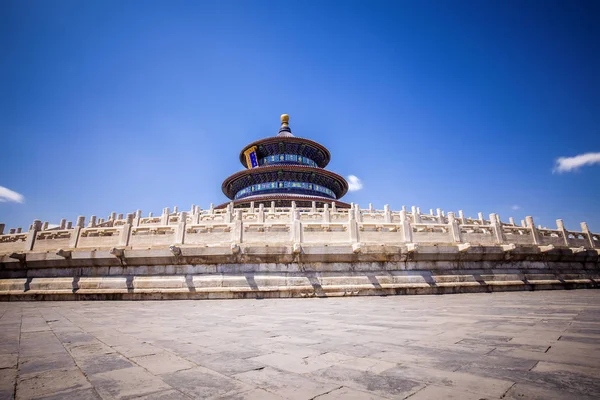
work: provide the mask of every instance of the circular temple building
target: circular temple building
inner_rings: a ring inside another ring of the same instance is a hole
[[[248,207],[251,203],[271,206],[273,201],[276,207],[290,207],[293,200],[300,207],[310,207],[314,201],[317,206],[333,203],[338,207],[350,208],[349,204],[339,201],[347,192],[348,184],[344,178],[325,169],[330,160],[330,152],[322,145],[313,141],[293,136],[289,124],[289,116],[284,113],[281,117],[282,123],[277,136],[270,137],[245,145],[240,154],[240,161],[246,169],[232,175],[223,181],[222,188],[225,195],[233,201],[234,207]],[[226,207],[228,203],[224,203],[217,208]]]

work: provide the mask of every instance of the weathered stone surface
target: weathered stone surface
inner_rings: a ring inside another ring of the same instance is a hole
[[[0,397],[63,399],[134,398],[151,399],[227,398],[240,399],[321,399],[406,398],[511,399],[588,399],[600,397],[600,358],[600,291],[526,292],[425,296],[194,302],[187,301],[119,302],[0,303],[0,336],[9,349],[0,366]]]
[[[40,398],[49,395],[60,395],[77,390],[92,388],[82,372],[77,369],[53,369],[45,372],[27,374],[19,376],[17,386],[17,399],[29,399]]]
[[[164,391],[172,389],[171,387],[158,377],[156,377],[140,367],[128,368],[99,373],[89,377],[90,381],[99,394],[103,397],[109,398],[120,399],[145,395]]]
[[[217,373],[208,369],[201,367],[185,370],[162,376],[164,380],[171,385],[192,398],[207,398],[224,397],[253,389],[253,385],[244,383]]]

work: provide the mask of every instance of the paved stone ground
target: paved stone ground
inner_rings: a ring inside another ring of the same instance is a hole
[[[600,290],[579,290],[482,294],[306,299],[198,301],[0,303],[0,399],[110,399],[117,398],[156,399],[224,398],[239,399],[412,399],[600,399]]]

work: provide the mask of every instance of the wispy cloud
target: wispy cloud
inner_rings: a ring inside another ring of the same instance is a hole
[[[518,205],[514,205],[510,208],[515,211],[516,211],[520,209],[521,207]]]
[[[557,159],[553,172],[561,173],[564,172],[569,172],[577,169],[583,166],[587,165],[600,164],[600,151],[595,153],[588,153],[582,154],[572,157],[561,157]]]
[[[4,187],[0,186],[0,202],[12,202],[23,203],[24,200],[24,196],[19,193],[16,192]]]
[[[348,175],[347,179],[349,186],[349,191],[352,192],[360,190],[363,188],[363,184],[361,180],[357,177],[353,175]]]

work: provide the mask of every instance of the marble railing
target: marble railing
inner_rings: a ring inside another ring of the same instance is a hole
[[[490,214],[486,220],[480,212],[477,218],[465,217],[462,211],[445,213],[439,209],[423,214],[416,206],[409,210],[392,211],[386,206],[382,211],[372,208],[362,209],[356,204],[350,209],[337,209],[333,204],[320,207],[301,208],[293,206],[288,208],[259,206],[240,209],[227,208],[202,210],[194,205],[189,212],[164,209],[162,215],[142,217],[140,211],[126,215],[113,213],[105,220],[92,216],[86,227],[84,216],[79,218],[74,226],[63,219],[57,227],[49,228],[47,224],[36,219],[26,232],[12,228],[7,235],[3,233],[4,225],[0,225],[0,254],[18,258],[25,252],[53,252],[65,254],[72,249],[145,249],[177,245],[198,247],[243,244],[263,245],[276,244],[380,244],[384,245],[414,243],[432,244],[447,243],[470,245],[485,245],[504,244],[544,246],[549,249],[556,247],[600,249],[600,234],[590,232],[586,223],[581,223],[581,231],[568,231],[561,220],[557,220],[557,227],[552,229],[536,227],[532,217],[528,217],[517,226],[512,218],[508,223],[502,222],[497,214]]]

